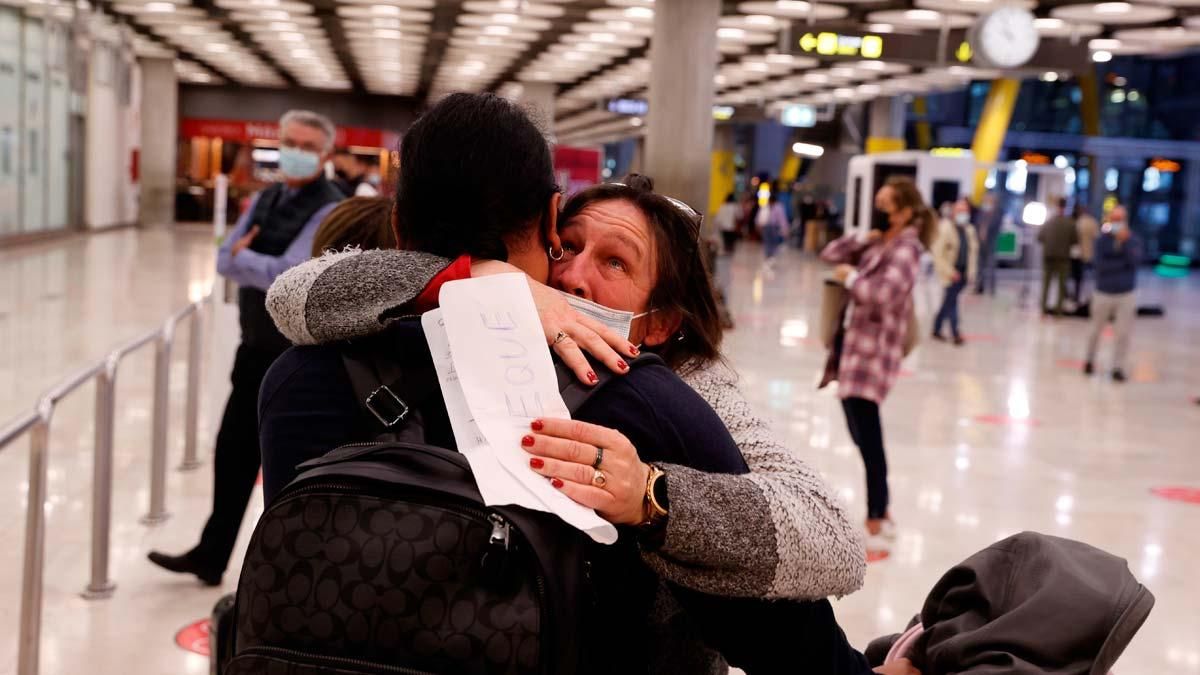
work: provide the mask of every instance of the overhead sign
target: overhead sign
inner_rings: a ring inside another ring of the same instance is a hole
[[[944,51],[939,51],[940,41],[935,33],[909,34],[897,33],[879,34],[836,28],[825,29],[809,25],[805,20],[793,22],[792,35],[799,37],[792,40],[791,53],[831,60],[878,60],[902,62],[925,67],[944,65],[970,65],[975,63],[975,50],[969,41],[967,31],[959,29],[950,31],[944,44]],[[1092,65],[1086,39],[1074,43],[1068,38],[1043,37],[1035,54],[1023,68],[1062,71],[1089,72]]]
[[[790,105],[783,109],[780,118],[781,124],[790,127],[807,128],[814,127],[817,122],[817,113],[815,107],[808,105]]]
[[[275,141],[279,140],[279,127],[277,122],[264,121],[182,118],[179,123],[178,133],[181,138],[206,137],[215,137],[234,142],[249,143],[256,140]],[[400,135],[386,130],[339,126],[336,130],[335,144],[341,147],[358,146],[375,148],[394,149],[398,147]]]
[[[605,103],[605,108],[608,112],[621,115],[640,116],[645,116],[649,108],[648,102],[644,99],[624,98],[617,98],[613,99],[608,99]]]

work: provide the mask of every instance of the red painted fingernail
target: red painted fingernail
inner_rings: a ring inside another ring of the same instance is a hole
[[[558,478],[553,478],[551,481],[552,486],[558,489],[562,488],[564,484],[562,480]]]
[[[542,420],[534,420],[531,424],[532,430],[536,431],[540,431],[544,429],[544,424]]]
[[[534,469],[539,469],[543,468],[544,464],[544,460],[540,458],[535,457],[530,459],[530,466]]]
[[[634,345],[630,344],[629,346],[629,350],[632,355],[637,356],[640,352],[638,348]]]
[[[628,369],[628,364],[623,360],[619,360],[617,363],[618,368],[623,371]]]
[[[521,444],[525,447],[530,447],[534,445],[535,440],[533,436],[529,435],[524,435],[521,440]]]
[[[588,379],[592,384],[598,382],[598,377],[594,372],[590,371],[586,374]]]

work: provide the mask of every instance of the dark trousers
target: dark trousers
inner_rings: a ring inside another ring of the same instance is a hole
[[[851,437],[860,451],[865,465],[869,519],[881,519],[886,517],[889,501],[889,492],[887,480],[887,467],[879,408],[878,403],[862,398],[850,397],[841,400]]]
[[[1077,306],[1082,303],[1083,292],[1083,288],[1087,272],[1090,264],[1078,258],[1071,258],[1072,295],[1073,299]]]
[[[807,602],[718,597],[672,587],[684,610],[689,632],[694,631],[708,647],[720,653],[729,665],[740,668],[750,675],[817,673],[824,675],[860,675],[871,672],[866,657],[850,645],[836,618],[829,600]]]
[[[1057,284],[1057,301],[1054,312],[1061,315],[1067,292],[1067,280],[1070,270],[1070,258],[1054,258],[1046,257],[1044,261],[1044,269],[1042,295],[1042,307],[1044,312],[1050,312],[1048,302],[1051,283],[1056,280]]]
[[[238,347],[231,376],[232,388],[216,439],[214,465],[213,507],[198,544],[189,554],[194,562],[212,572],[223,572],[227,567],[254,487],[261,463],[258,433],[258,396],[262,381],[268,369],[279,355],[277,351],[259,349],[242,344]]]
[[[731,254],[735,251],[736,245],[740,235],[736,230],[732,231],[722,231],[721,233],[724,245],[724,250],[726,254]]]
[[[948,320],[950,324],[951,333],[955,339],[960,338],[959,323],[959,297],[965,286],[965,281],[961,279],[946,287],[943,303],[936,317],[933,329],[934,335],[940,335],[943,323]]]

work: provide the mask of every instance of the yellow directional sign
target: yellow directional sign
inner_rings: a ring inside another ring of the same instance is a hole
[[[955,55],[958,61],[965,63],[970,62],[973,56],[973,51],[970,45],[967,41],[963,41],[956,50]]]
[[[799,43],[802,49],[806,52],[812,52],[817,46],[817,39],[815,35],[811,33],[807,33],[802,36]]]

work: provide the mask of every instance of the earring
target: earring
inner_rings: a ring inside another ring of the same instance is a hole
[[[551,245],[548,249],[548,255],[551,260],[556,262],[562,260],[565,255],[565,247],[560,247],[560,253],[556,256],[553,251],[553,247]]]
[[[683,330],[680,330],[677,335],[676,338],[677,341],[683,341],[685,338],[685,334]]]

